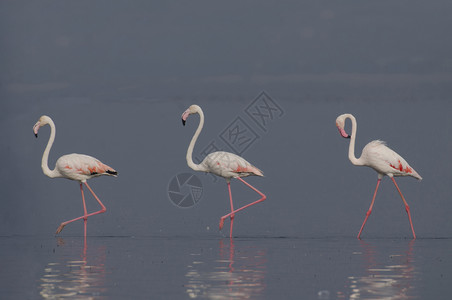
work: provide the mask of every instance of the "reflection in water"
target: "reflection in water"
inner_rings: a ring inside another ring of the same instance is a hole
[[[95,261],[88,263],[86,237],[85,233],[82,253],[77,255],[77,259],[72,258],[66,259],[72,255],[66,255],[63,257],[59,257],[62,261],[52,262],[48,263],[41,278],[40,291],[40,295],[45,299],[59,299],[70,298],[75,299],[79,298],[88,299],[99,298],[105,291],[105,246],[94,250]],[[62,238],[58,238],[58,246],[65,247],[65,242]]]
[[[409,243],[407,250],[401,253],[391,254],[388,256],[393,263],[386,265],[376,260],[377,253],[374,246],[361,241],[361,245],[363,249],[363,254],[366,260],[366,275],[362,276],[349,276],[351,293],[349,299],[412,299],[415,297],[408,294],[413,294],[413,280],[416,274],[413,265],[413,260],[412,251],[414,240]]]
[[[229,239],[229,245],[222,240],[220,241],[219,250],[220,259],[214,261],[213,271],[211,266],[206,266],[200,257],[192,262],[192,264],[188,266],[189,270],[186,275],[188,282],[186,291],[190,298],[225,299],[253,299],[263,295],[265,288],[266,262],[266,251],[257,249],[251,246],[236,249],[234,245],[234,239]],[[200,254],[192,254],[197,257]]]

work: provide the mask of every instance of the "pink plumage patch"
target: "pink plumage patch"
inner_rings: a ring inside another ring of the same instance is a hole
[[[258,169],[252,166],[240,166],[240,165],[232,172],[241,173],[249,173],[254,174],[259,176],[263,176],[262,172]]]
[[[94,167],[88,167],[88,169],[91,175],[92,174],[96,174],[100,172],[98,171],[97,167],[93,166]]]
[[[65,169],[77,172],[79,174],[88,175],[86,176],[101,174],[105,174],[116,175],[117,173],[114,169],[98,161],[97,162],[93,162],[88,164],[83,164],[82,166],[70,165],[69,164],[64,166]]]
[[[108,171],[112,172],[116,172],[113,169],[106,165],[98,161],[97,166],[94,166],[88,167],[90,174],[99,174],[108,173]]]
[[[413,173],[412,168],[411,168],[408,166],[407,166],[404,168],[400,160],[398,160],[398,166],[396,166],[390,163],[389,165],[393,168],[400,171],[400,172],[411,173],[409,174]]]
[[[234,171],[234,172],[241,173],[249,172],[253,172],[253,170],[251,170],[251,169],[247,167],[243,167],[239,165]]]

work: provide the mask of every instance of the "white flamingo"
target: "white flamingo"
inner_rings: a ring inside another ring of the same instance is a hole
[[[405,205],[405,207],[409,220],[414,240],[416,238],[410,213],[410,209],[393,176],[410,176],[422,181],[422,178],[401,156],[391,149],[387,147],[385,143],[379,140],[375,140],[369,143],[364,147],[360,158],[355,158],[355,143],[357,128],[357,123],[355,117],[350,114],[342,114],[336,118],[336,125],[342,137],[347,138],[351,138],[350,141],[348,157],[353,164],[359,166],[367,166],[373,168],[378,174],[378,179],[377,184],[370,207],[366,214],[366,216],[357,237],[359,239],[365,224],[372,210],[377,192],[382,178],[386,175],[391,178]],[[344,129],[346,119],[350,119],[352,123],[352,132],[351,136],[346,133]]]
[[[74,219],[61,223],[56,232],[56,234],[60,233],[66,225],[80,219],[84,219],[85,225],[88,217],[105,212],[106,208],[104,205],[95,194],[86,181],[91,178],[103,175],[115,176],[116,178],[117,173],[114,169],[104,164],[95,158],[87,155],[77,154],[70,154],[62,156],[57,160],[54,170],[50,170],[48,166],[48,161],[49,153],[54,141],[56,128],[54,122],[50,117],[43,115],[32,128],[36,137],[38,136],[38,130],[43,126],[48,124],[51,129],[50,137],[42,157],[42,162],[41,166],[44,174],[51,178],[57,178],[59,177],[79,181],[83,204],[84,211],[84,215]],[[86,207],[82,183],[85,184],[102,208],[98,211],[88,214]]]
[[[182,115],[182,122],[184,126],[189,115],[198,113],[200,117],[200,121],[197,129],[189,145],[186,156],[188,166],[196,171],[209,172],[226,179],[228,187],[230,202],[231,212],[221,217],[219,225],[220,231],[223,227],[224,221],[229,216],[231,221],[230,226],[230,237],[232,237],[233,222],[235,214],[236,213],[248,207],[263,201],[266,199],[266,196],[241,178],[244,177],[253,175],[258,176],[263,176],[263,172],[251,164],[241,157],[232,153],[221,151],[210,153],[200,164],[196,164],[193,162],[192,155],[195,143],[202,130],[204,123],[204,115],[202,109],[197,105],[191,105]],[[231,178],[235,178],[243,182],[247,186],[259,194],[262,197],[256,201],[234,210],[231,192],[230,182]]]

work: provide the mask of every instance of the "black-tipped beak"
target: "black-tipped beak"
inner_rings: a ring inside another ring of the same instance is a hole
[[[345,131],[342,127],[338,126],[336,127],[338,128],[340,135],[344,138],[348,138],[348,140],[351,136],[345,132]]]
[[[183,118],[182,121],[183,126],[185,126],[186,122]]]
[[[40,127],[40,121],[38,121],[33,127],[33,132],[36,138],[38,137],[38,131]]]
[[[352,137],[349,135],[345,138],[350,139]]]

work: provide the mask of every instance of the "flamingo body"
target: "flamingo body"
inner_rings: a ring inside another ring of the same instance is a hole
[[[402,176],[410,176],[415,178],[421,181],[422,178],[406,161],[403,157],[388,147],[385,142],[378,140],[374,140],[366,145],[363,149],[360,160],[362,160],[364,165],[372,168],[378,173],[383,175]]]
[[[204,123],[204,114],[201,108],[197,105],[191,105],[182,115],[182,122],[184,126],[188,117],[190,114],[199,114],[200,120],[198,127],[189,145],[186,156],[188,166],[194,170],[212,173],[218,176],[225,178],[228,186],[231,212],[221,217],[219,226],[220,230],[223,228],[224,220],[229,217],[231,219],[230,230],[230,237],[232,238],[233,221],[236,213],[248,207],[263,201],[267,198],[265,195],[245,181],[240,177],[253,176],[263,176],[263,172],[240,156],[232,153],[221,151],[211,153],[199,164],[195,164],[192,158],[192,154],[196,141],[202,130]],[[237,209],[234,209],[231,192],[230,183],[231,178],[235,178],[243,182],[247,186],[259,194],[262,197],[258,200],[243,206]]]
[[[64,226],[79,219],[83,219],[85,223],[85,235],[86,233],[86,223],[88,217],[105,212],[106,208],[91,188],[86,181],[91,178],[104,175],[117,177],[117,172],[112,168],[93,157],[81,154],[69,154],[60,157],[57,161],[54,169],[52,171],[48,166],[48,157],[56,135],[56,128],[54,122],[50,117],[43,115],[40,118],[33,127],[34,134],[37,138],[40,127],[45,125],[49,125],[51,129],[49,140],[43,154],[42,159],[41,166],[44,174],[51,178],[64,178],[72,180],[79,181],[84,211],[84,215],[80,217],[61,223],[55,234],[60,233]],[[86,185],[89,190],[101,207],[101,210],[88,214],[86,207],[82,183]]]
[[[72,154],[64,155],[59,158],[56,163],[55,170],[62,176],[58,176],[65,178],[78,181],[83,182],[94,177],[102,176],[103,175],[116,176],[117,172],[112,168],[93,157],[87,155],[74,153]]]
[[[233,178],[251,176],[263,176],[263,172],[254,166],[243,158],[235,154],[228,152],[220,151],[219,151],[208,154],[201,164],[201,165],[205,170],[205,172],[209,172],[221,177],[226,178]]]
[[[413,226],[409,207],[394,178],[398,176],[410,176],[422,181],[422,178],[407,162],[403,157],[388,147],[387,147],[385,143],[379,140],[375,140],[369,143],[363,148],[361,156],[358,158],[355,157],[355,144],[357,128],[356,118],[350,114],[342,114],[336,118],[336,125],[342,137],[350,139],[349,151],[348,156],[352,164],[359,166],[367,166],[373,168],[378,174],[377,184],[371,204],[357,237],[359,239],[365,224],[372,210],[378,189],[382,178],[386,175],[391,178],[404,203],[409,220],[414,240],[416,237]],[[352,132],[351,136],[347,134],[344,128],[346,119],[350,119],[352,122]]]

